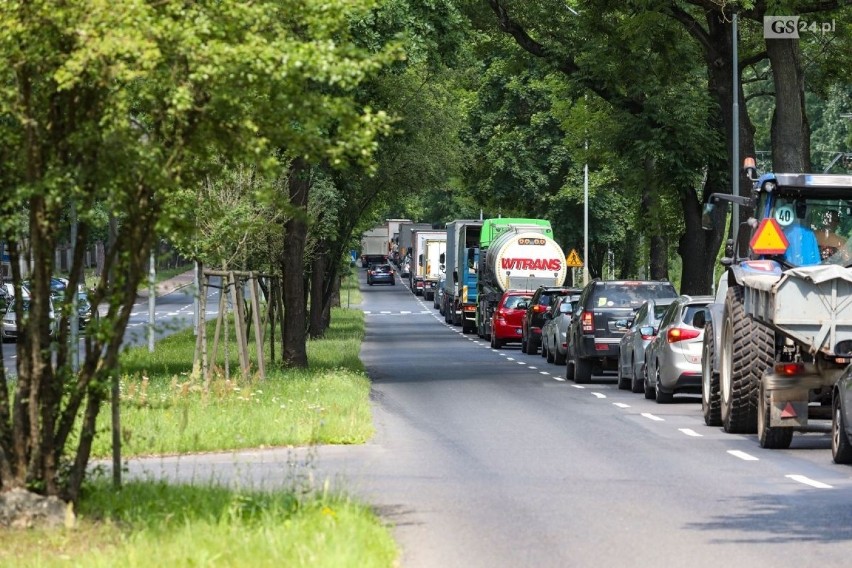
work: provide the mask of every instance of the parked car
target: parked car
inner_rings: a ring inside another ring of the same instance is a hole
[[[549,311],[544,314],[545,322],[542,328],[542,355],[548,362],[560,365],[565,364],[567,351],[567,329],[573,316],[574,304],[579,300],[579,293],[567,296],[561,296],[554,302]]]
[[[521,346],[522,352],[536,355],[541,344],[541,329],[544,323],[544,315],[557,297],[580,293],[580,289],[561,286],[557,287],[540,286],[533,294],[526,312],[523,317]]]
[[[367,271],[367,282],[370,286],[381,283],[395,285],[395,280],[394,271],[389,264],[375,264]]]
[[[676,393],[701,393],[701,360],[703,348],[704,327],[707,320],[707,305],[714,301],[712,296],[684,296],[671,303],[661,318],[656,336],[646,348],[645,397],[661,403],[670,402]]]
[[[510,290],[503,293],[496,309],[492,315],[491,322],[491,348],[499,349],[508,342],[520,342],[522,338],[521,324],[531,298],[530,293],[525,291],[514,291]]]
[[[566,378],[581,383],[589,383],[593,372],[600,372],[604,370],[616,370],[618,361],[619,343],[625,331],[624,327],[618,325],[618,321],[630,318],[646,300],[653,299],[675,298],[679,295],[669,281],[622,281],[590,281],[583,290],[580,298],[575,307],[574,315],[568,329],[567,344]]]
[[[648,300],[641,306],[632,319],[628,319],[625,323],[626,330],[619,343],[618,378],[618,389],[631,389],[635,394],[644,392],[645,355],[647,347],[656,335],[657,327],[662,316],[674,299],[662,299],[660,300]]]
[[[88,293],[84,290],[81,289],[77,291],[77,302],[78,324],[79,329],[83,330],[90,324],[92,320],[96,319],[98,314],[96,310],[89,300]]]
[[[446,275],[445,273],[441,273],[437,282],[433,299],[433,307],[440,310],[442,304],[442,300],[444,292],[444,286]]]
[[[5,304],[0,322],[0,338],[3,342],[10,341],[16,341],[21,334],[18,325],[17,310],[14,295],[14,287],[9,282],[3,285],[5,294],[3,295],[2,304]],[[56,335],[58,321],[52,299],[48,299],[49,305],[49,335],[52,337]],[[28,289],[22,287],[22,307],[24,312],[23,317],[30,309],[31,297]]]

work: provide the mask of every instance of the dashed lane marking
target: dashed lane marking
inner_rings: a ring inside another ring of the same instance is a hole
[[[529,366],[529,369],[535,370],[538,368],[534,366]]]
[[[517,364],[522,365],[526,365],[526,363],[521,361],[517,361]]]
[[[759,461],[759,458],[738,450],[728,450],[727,453],[742,460],[747,461]]]
[[[592,395],[599,399],[605,399],[606,397],[606,395],[602,393],[596,392],[591,392]]]
[[[703,437],[703,435],[691,429],[687,428],[680,428],[679,431],[680,431],[686,435],[692,437]]]
[[[584,389],[585,387],[581,385],[573,384],[574,385],[570,385],[574,388],[580,389]]]
[[[801,475],[790,474],[792,475],[786,475],[785,477],[798,482],[815,488],[824,489],[830,489],[834,486],[820,482]]]
[[[513,361],[516,359],[508,357],[507,356],[507,361]]]
[[[540,371],[540,374],[545,375],[550,375],[550,373],[545,371]]]
[[[664,421],[664,419],[653,414],[649,413],[643,413],[640,415],[654,421]]]
[[[612,404],[615,406],[621,408],[630,408],[630,405],[623,403],[617,402]]]

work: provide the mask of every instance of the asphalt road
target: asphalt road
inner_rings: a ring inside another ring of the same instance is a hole
[[[156,298],[154,322],[155,342],[175,332],[192,326],[194,318],[193,286],[184,286],[176,289],[167,282],[162,288],[162,293]],[[141,295],[133,305],[124,336],[123,345],[128,347],[148,344],[148,298]],[[3,363],[7,376],[17,376],[16,363],[17,357],[16,342],[2,343]],[[211,286],[208,292],[206,318],[215,318],[218,313],[219,289]],[[81,358],[84,352],[82,336],[80,342]],[[105,313],[106,307],[102,305],[100,313]],[[218,279],[213,278],[213,283],[217,283]]]
[[[446,325],[434,309],[402,286],[366,287],[361,274],[367,332],[361,356],[374,383],[372,395],[377,436],[365,446],[262,450],[212,455],[157,458],[130,462],[131,475],[151,475],[190,482],[208,479],[255,488],[301,483],[342,489],[372,504],[390,522],[403,549],[403,567],[633,566],[761,567],[810,566],[847,567],[852,561],[852,468],[832,464],[827,434],[796,435],[791,450],[761,450],[755,436],[729,435],[703,424],[698,397],[677,398],[674,404],[662,405],[616,388],[614,377],[597,377],[591,386],[562,381],[565,370],[513,347],[492,351],[486,342]]]

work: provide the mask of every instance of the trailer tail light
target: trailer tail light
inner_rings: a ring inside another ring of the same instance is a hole
[[[474,305],[467,305],[463,306],[463,311],[468,312],[475,312],[476,310],[476,306]]]
[[[774,368],[776,374],[786,376],[793,376],[801,374],[805,372],[805,367],[804,363],[800,362],[792,362],[790,363],[777,363]]]
[[[672,328],[667,331],[666,338],[669,343],[674,343],[685,340],[693,339],[699,336],[701,332],[699,330],[679,328]]]
[[[594,319],[593,312],[587,311],[583,311],[581,317],[582,332],[587,333],[594,333]]]

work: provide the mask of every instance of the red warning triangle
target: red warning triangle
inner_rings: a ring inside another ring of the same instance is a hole
[[[750,242],[750,246],[755,254],[764,255],[784,254],[790,244],[777,221],[773,218],[766,218],[761,221]]]
[[[781,418],[784,419],[797,418],[797,414],[792,404],[793,403],[788,402],[784,409],[781,413]]]

